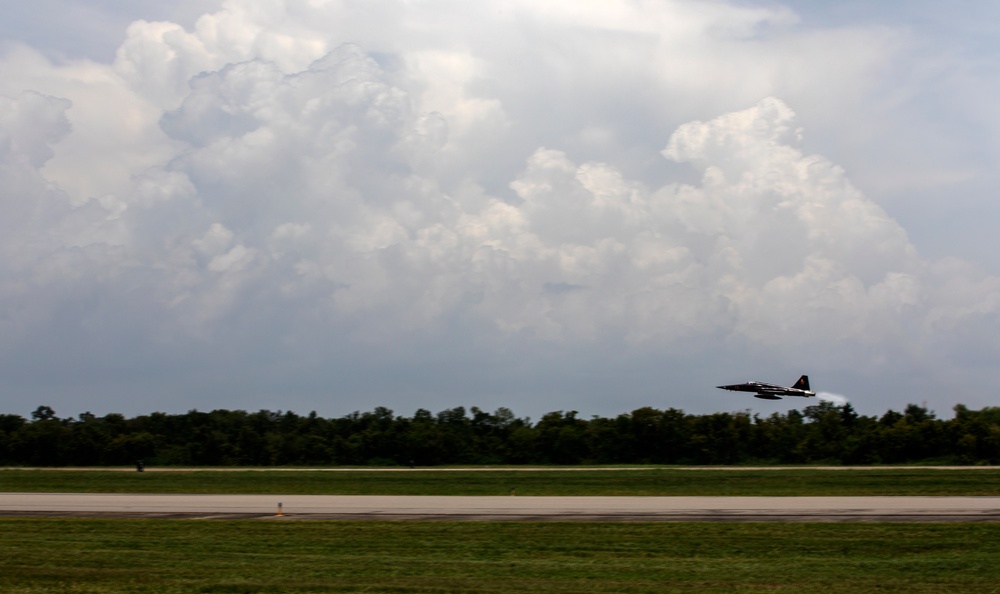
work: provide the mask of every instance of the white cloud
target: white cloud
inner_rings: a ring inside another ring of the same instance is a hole
[[[4,161],[13,162],[23,159],[30,165],[37,168],[53,156],[51,144],[66,135],[71,130],[64,112],[72,105],[67,100],[44,96],[28,89],[17,98],[0,97],[0,150],[4,150],[0,155]]]
[[[990,350],[1000,304],[1000,281],[964,261],[922,259],[902,226],[852,183],[842,166],[804,149],[811,130],[798,116],[798,98],[812,115],[837,111],[804,87],[788,85],[788,72],[840,87],[846,105],[863,100],[897,37],[870,29],[823,31],[822,39],[853,42],[836,73],[805,68],[830,62],[830,51],[802,33],[789,10],[699,3],[588,5],[568,11],[560,3],[450,4],[389,3],[399,19],[386,21],[350,3],[230,1],[189,30],[170,22],[135,21],[112,64],[55,64],[23,46],[0,56],[14,74],[0,83],[1,239],[0,306],[21,313],[3,318],[3,349],[27,352],[63,340],[65,354],[120,373],[139,357],[148,368],[178,366],[189,390],[216,365],[255,377],[310,376],[315,384],[332,380],[320,353],[333,352],[363,369],[374,350],[394,359],[399,374],[455,376],[449,361],[474,359],[484,369],[497,357],[534,373],[574,373],[574,358],[586,351],[628,390],[649,391],[629,383],[625,353],[639,360],[762,357],[765,364],[889,375],[940,363],[959,376],[971,344]],[[516,398],[502,377],[479,389]],[[438,25],[441,10],[468,25],[465,29]],[[72,349],[98,337],[106,349]],[[563,359],[542,363],[539,352],[564,353]],[[664,367],[645,371],[663,383]],[[677,365],[693,383],[693,366]]]

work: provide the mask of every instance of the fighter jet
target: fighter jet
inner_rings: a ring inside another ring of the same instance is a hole
[[[784,396],[814,397],[816,393],[810,390],[809,380],[807,375],[802,375],[792,387],[785,387],[773,384],[754,381],[740,384],[718,386],[718,388],[732,391],[751,392],[756,392],[755,397],[770,400],[777,400]]]

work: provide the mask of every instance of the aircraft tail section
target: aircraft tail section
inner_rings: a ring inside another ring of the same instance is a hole
[[[810,391],[809,379],[807,375],[802,375],[798,380],[792,387],[798,389]]]

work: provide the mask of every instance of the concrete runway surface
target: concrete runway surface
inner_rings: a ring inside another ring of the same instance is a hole
[[[1000,497],[539,497],[517,496],[339,496],[305,495],[188,495],[37,493],[0,493],[0,516],[51,516],[179,518],[218,519],[252,518],[282,521],[300,519],[498,521],[596,521],[831,522],[1000,522]]]

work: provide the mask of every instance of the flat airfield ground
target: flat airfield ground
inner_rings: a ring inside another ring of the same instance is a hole
[[[735,467],[629,467],[602,468],[588,467],[516,468],[223,468],[179,469],[149,468],[140,473],[133,468],[103,469],[0,469],[0,492],[199,494],[352,495],[433,495],[500,496],[514,493],[518,496],[654,496],[666,497],[746,496],[844,496],[1000,496],[1000,467],[779,467],[757,468]]]
[[[156,515],[160,517],[266,517],[360,519],[722,521],[1000,521],[1000,469],[979,467],[785,467],[763,468],[702,467],[368,469],[151,469],[143,472],[121,469],[9,469],[0,471],[0,514]]]
[[[688,522],[828,522],[832,521],[921,522],[1000,522],[1000,497],[568,497],[340,495],[188,495],[4,493],[0,497],[0,515],[230,519],[440,520],[457,521],[575,521],[605,522],[614,521],[647,522],[681,521]]]
[[[238,469],[135,473],[134,469],[84,471],[0,470],[0,592],[775,592],[1000,592],[995,560],[1000,556],[1000,522],[985,516],[1000,505],[1000,468],[927,469],[911,467],[857,471],[776,468],[763,470],[630,468],[628,472],[592,469],[516,471],[511,469],[379,470],[283,469],[279,472]],[[220,513],[212,506],[184,512],[120,513],[128,498],[168,499],[191,505],[200,497],[218,501],[255,494],[248,515]],[[73,512],[87,517],[34,517],[34,512],[5,509],[26,501],[51,508],[43,499],[88,491],[72,497],[120,498],[117,510]],[[928,516],[883,522],[866,513],[888,504],[910,512],[941,504],[975,521],[958,523]],[[587,515],[614,500],[674,519]],[[779,517],[821,502],[823,511],[851,509],[865,517],[834,515],[801,522]],[[468,519],[517,521],[450,521],[433,501],[473,503]],[[533,515],[537,508],[556,505],[572,503],[567,522]],[[314,497],[321,506],[335,500],[339,506],[332,515],[301,513]],[[367,505],[375,520],[353,521],[338,512],[363,510]],[[392,499],[405,502],[413,516],[386,514]],[[715,522],[695,522],[691,512],[714,509]],[[277,516],[278,501],[289,513]],[[437,521],[396,521],[411,517]]]

